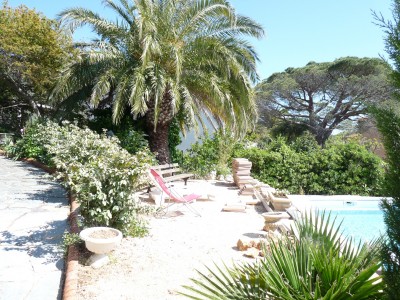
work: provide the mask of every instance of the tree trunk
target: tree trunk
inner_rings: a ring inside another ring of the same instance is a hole
[[[158,125],[155,132],[154,129],[149,129],[147,134],[148,134],[150,150],[157,155],[156,156],[156,157],[160,164],[164,164],[172,162],[171,161],[169,147],[168,134],[169,136],[169,124],[166,125]]]
[[[155,124],[155,106],[154,99],[151,99],[148,104],[148,110],[145,116],[147,132],[149,140],[149,147],[152,152],[156,153],[156,157],[160,164],[165,164],[171,162],[168,137],[169,135],[169,128],[171,124],[173,119],[172,100],[169,93],[165,91],[159,110],[160,110],[158,118]]]
[[[318,144],[323,147],[325,146],[325,143],[332,133],[332,130],[328,129],[319,129],[314,133],[315,135],[315,137]]]

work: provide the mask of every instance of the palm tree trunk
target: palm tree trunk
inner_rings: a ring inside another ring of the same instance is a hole
[[[148,130],[147,134],[148,134],[150,150],[157,155],[156,156],[156,157],[160,164],[164,164],[172,162],[171,161],[169,147],[168,139],[169,131],[169,124],[166,125],[158,125],[155,132],[154,130]]]
[[[159,109],[160,111],[158,118],[155,125],[155,106],[154,99],[151,99],[148,104],[148,110],[145,116],[148,139],[149,139],[149,146],[151,151],[156,154],[156,157],[160,164],[165,164],[171,162],[168,137],[169,135],[169,128],[171,124],[173,119],[172,100],[169,93],[165,92]]]

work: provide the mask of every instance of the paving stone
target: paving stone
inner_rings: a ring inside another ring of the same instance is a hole
[[[69,211],[67,195],[66,191],[46,173],[26,163],[14,161],[0,156],[0,294],[0,299],[25,299],[34,300],[61,299],[61,289],[62,273],[65,265],[62,247],[62,236],[68,227],[67,218]]]
[[[32,279],[32,281],[24,279],[26,276],[22,276],[25,277],[20,279],[19,281],[9,281],[1,282],[0,280],[0,300],[15,299],[26,299],[33,300],[27,297],[32,289],[34,288],[34,283]],[[52,298],[48,298],[46,299],[50,299]],[[52,299],[56,299],[58,298],[54,298]]]

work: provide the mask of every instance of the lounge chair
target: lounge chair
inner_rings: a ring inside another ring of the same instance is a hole
[[[181,204],[187,207],[189,211],[193,213],[198,216],[201,216],[199,212],[193,207],[191,205],[195,200],[201,197],[201,195],[193,194],[183,196],[176,191],[176,190],[171,187],[168,187],[159,173],[153,169],[150,169],[150,173],[153,180],[156,185],[162,192],[168,194],[170,203],[165,207],[163,209],[166,213],[168,210],[168,208],[175,204]]]

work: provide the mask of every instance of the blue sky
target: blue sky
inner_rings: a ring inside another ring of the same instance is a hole
[[[322,62],[331,61],[337,58],[345,56],[372,57],[385,56],[383,31],[377,26],[373,24],[372,10],[380,12],[387,18],[391,17],[392,0],[262,0],[231,0],[230,2],[238,13],[248,16],[263,25],[267,35],[261,40],[252,41],[259,55],[261,62],[257,65],[261,79],[266,78],[275,72],[282,72],[288,67],[302,67],[310,61]],[[14,7],[23,4],[31,8],[35,8],[50,18],[54,18],[62,9],[73,7],[83,7],[91,9],[112,18],[103,7],[101,0],[89,0],[83,1],[71,0],[65,1],[43,0],[9,0],[9,5]],[[79,40],[91,36],[87,31],[83,31],[78,34]]]

